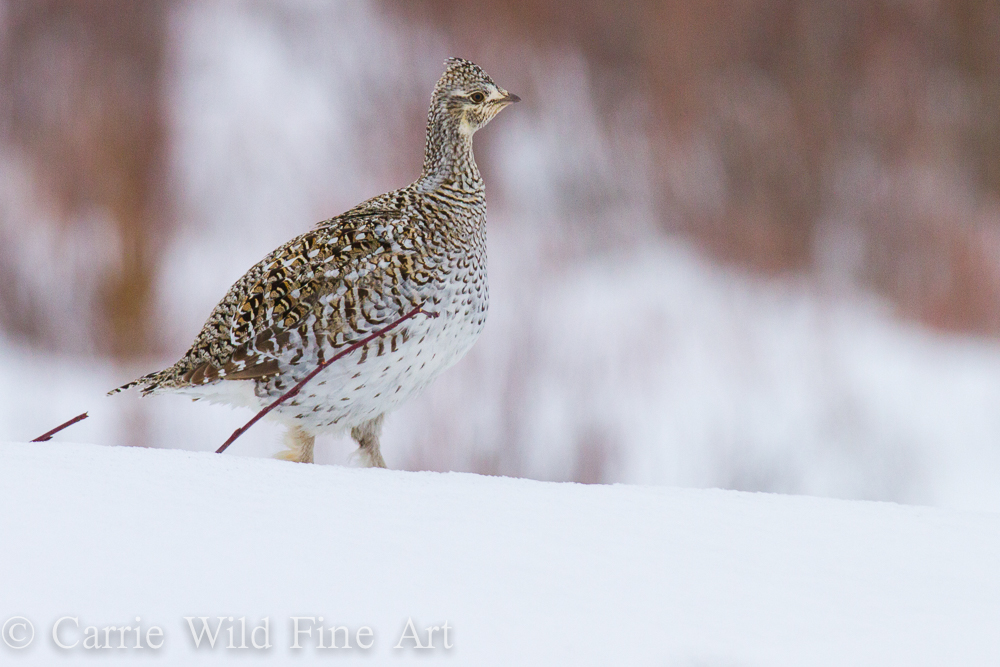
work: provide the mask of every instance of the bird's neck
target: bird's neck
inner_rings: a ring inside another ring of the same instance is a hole
[[[444,184],[474,193],[483,190],[482,180],[474,158],[472,140],[473,131],[453,116],[442,110],[439,114],[431,113],[428,122],[424,162],[421,176],[417,183],[422,190],[428,191],[436,189]]]

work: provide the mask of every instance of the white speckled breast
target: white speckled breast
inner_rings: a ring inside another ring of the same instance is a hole
[[[338,431],[356,426],[393,409],[428,386],[437,376],[460,360],[476,342],[485,323],[488,305],[488,294],[484,278],[478,286],[456,281],[449,293],[441,294],[437,319],[419,314],[392,332],[406,334],[404,342],[399,334],[395,352],[386,341],[388,335],[332,364],[308,383],[298,395],[276,410],[283,420],[294,420],[316,433]],[[262,396],[269,403],[281,394]]]

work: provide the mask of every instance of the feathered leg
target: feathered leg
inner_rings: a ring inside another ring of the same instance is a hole
[[[384,418],[384,414],[351,429],[351,436],[357,442],[364,467],[376,467],[383,468],[387,467],[381,455],[379,439]]]
[[[291,426],[286,433],[284,439],[287,449],[275,455],[275,458],[296,462],[309,463],[313,463],[314,459],[314,436],[297,426]]]

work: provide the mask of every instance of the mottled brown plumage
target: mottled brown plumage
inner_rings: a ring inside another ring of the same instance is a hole
[[[223,402],[259,407],[274,400],[323,361],[382,326],[389,324],[417,306],[441,316],[414,319],[324,369],[301,393],[272,412],[289,425],[289,450],[283,458],[311,461],[314,435],[327,431],[350,430],[367,464],[384,466],[377,441],[385,413],[421,389],[469,350],[481,331],[487,313],[485,189],[472,152],[472,135],[517,97],[498,87],[481,68],[468,61],[451,58],[431,97],[423,171],[419,179],[407,187],[371,199],[279,247],[247,272],[218,304],[186,354],[174,366],[146,376],[111,393],[139,385],[144,395],[172,390]]]

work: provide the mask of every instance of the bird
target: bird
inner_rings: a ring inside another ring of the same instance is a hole
[[[321,365],[329,363],[296,394],[269,413],[287,427],[281,460],[313,463],[315,436],[350,432],[363,467],[387,467],[379,447],[384,416],[421,391],[468,352],[484,328],[488,309],[485,185],[473,155],[473,135],[519,97],[500,87],[480,66],[462,58],[449,58],[432,93],[427,123],[423,166],[420,176],[409,186],[368,199],[342,214],[323,221],[269,253],[236,282],[212,312],[185,355],[171,367],[145,375],[108,393],[113,394],[138,386],[143,396],[174,392],[213,402],[259,409],[272,403]],[[333,357],[417,309],[428,316],[412,317],[332,363]]]

